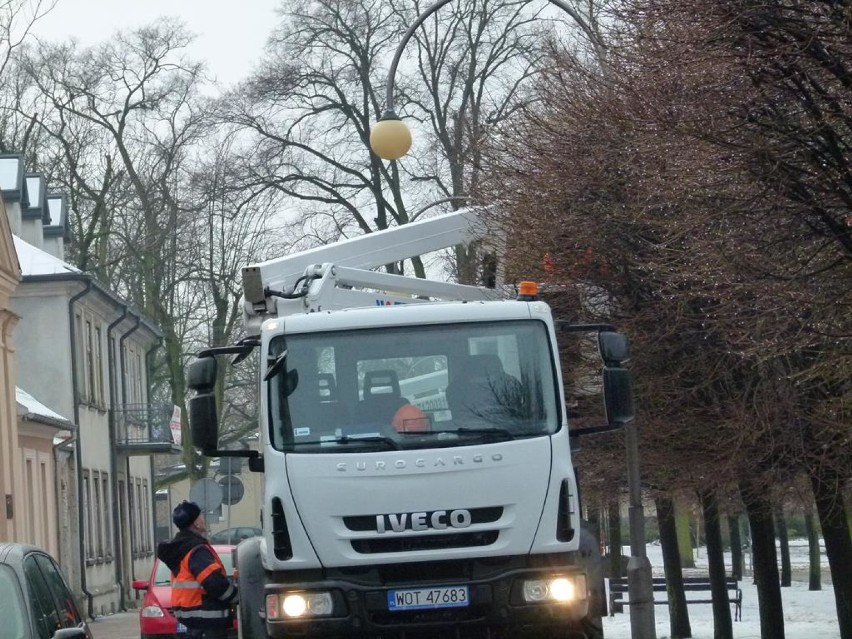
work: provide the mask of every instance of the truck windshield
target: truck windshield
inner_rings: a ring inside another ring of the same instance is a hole
[[[284,335],[270,341],[269,361],[286,352],[286,364],[268,382],[270,425],[273,445],[280,450],[315,453],[463,446],[489,441],[541,436],[555,432],[559,426],[559,402],[553,360],[545,324],[536,320],[398,327]]]

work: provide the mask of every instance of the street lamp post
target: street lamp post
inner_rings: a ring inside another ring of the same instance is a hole
[[[639,466],[638,441],[635,422],[631,421],[626,426],[627,467],[629,494],[629,523],[631,542],[631,556],[628,563],[628,583],[630,602],[631,632],[633,639],[656,639],[654,607],[651,568],[645,549],[644,528],[644,515],[641,494],[641,482]],[[395,77],[402,52],[414,33],[424,21],[452,0],[438,0],[419,15],[406,31],[394,54],[388,73],[386,85],[386,108],[380,119],[371,130],[370,145],[375,154],[384,160],[396,160],[408,153],[412,142],[411,131],[394,110],[394,89]],[[552,4],[563,10],[580,26],[600,53],[605,49],[603,42],[578,12],[563,0],[547,0]]]

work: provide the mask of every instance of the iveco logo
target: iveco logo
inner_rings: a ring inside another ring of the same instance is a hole
[[[369,463],[363,461],[349,462],[340,462],[336,464],[336,470],[342,472],[375,470],[376,471],[385,471],[404,470],[408,468],[432,468],[455,467],[470,465],[482,465],[488,463],[497,463],[503,460],[503,454],[496,453],[489,455],[476,454],[468,456],[455,455],[451,456],[440,456],[433,458],[418,458],[409,461],[401,459],[390,461],[379,460]]]
[[[471,513],[465,509],[457,509],[448,512],[444,510],[431,512],[420,512],[376,515],[376,528],[378,533],[384,533],[390,531],[399,533],[407,530],[420,531],[431,529],[441,530],[449,528],[465,528],[471,525]]]

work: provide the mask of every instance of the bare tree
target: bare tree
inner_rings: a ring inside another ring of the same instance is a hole
[[[31,30],[35,23],[46,15],[55,7],[58,0],[1,0],[0,5],[0,77],[4,76],[7,67],[16,49],[20,48],[30,35]]]
[[[79,50],[73,45],[46,45],[30,51],[24,65],[39,91],[50,99],[54,114],[49,131],[60,144],[73,185],[92,203],[89,229],[109,243],[106,251],[123,256],[111,268],[112,283],[162,328],[172,400],[176,405],[185,406],[182,337],[179,329],[182,310],[181,285],[197,265],[182,260],[183,248],[193,242],[187,222],[196,206],[183,195],[194,148],[207,129],[209,112],[197,90],[203,79],[201,65],[184,59],[179,53],[191,40],[182,25],[164,20],[117,36],[96,48]],[[120,210],[115,208],[115,196],[120,180],[127,188]],[[84,158],[97,165],[92,172],[84,173],[82,167]],[[99,261],[87,255],[77,256],[82,263]]]
[[[832,563],[844,565],[850,544],[841,487],[848,476],[850,448],[842,417],[848,409],[849,265],[842,234],[833,223],[843,206],[832,208],[828,216],[786,189],[838,188],[817,201],[839,202],[847,181],[827,159],[804,164],[821,141],[809,118],[791,117],[808,111],[808,93],[794,93],[783,83],[804,81],[809,88],[826,84],[820,64],[791,71],[790,61],[804,64],[807,45],[791,48],[789,39],[813,31],[803,42],[820,42],[828,53],[821,61],[841,60],[821,35],[834,32],[825,23],[837,17],[837,34],[844,33],[846,13],[798,3],[725,3],[708,12],[692,1],[627,2],[621,45],[609,61],[615,70],[601,82],[571,59],[557,61],[540,88],[543,106],[527,109],[493,156],[500,167],[489,187],[508,215],[513,266],[579,292],[598,286],[614,300],[606,312],[625,326],[633,338],[642,427],[643,459],[651,482],[662,488],[688,485],[708,491],[739,486],[752,523],[764,636],[781,636],[783,618],[775,557],[770,486],[804,472],[811,480]],[[797,9],[795,27],[777,34],[753,26],[767,11],[777,27],[782,4]],[[764,70],[750,78],[753,50],[735,45],[744,37],[781,48],[755,65]],[[842,634],[849,632],[847,579],[842,574],[834,585]],[[788,180],[777,164],[781,159],[800,178]],[[826,99],[825,114],[849,101]],[[836,125],[833,141],[845,145],[845,133]],[[830,46],[848,45],[848,38],[836,37]],[[849,117],[842,110],[833,114],[841,124]],[[763,117],[778,111],[785,119]]]
[[[470,198],[481,168],[480,142],[523,101],[523,87],[536,71],[546,23],[539,19],[542,10],[531,9],[526,2],[497,3],[485,0],[451,3],[418,29],[396,77],[402,112],[413,122],[425,144],[416,146],[416,156],[401,162],[384,163],[369,150],[370,128],[384,110],[385,65],[424,6],[367,1],[324,0],[318,3],[301,2],[282,9],[282,22],[271,38],[263,67],[247,82],[223,101],[221,117],[252,132],[258,141],[245,161],[253,170],[253,184],[278,191],[295,211],[301,241],[314,244],[407,223],[424,211],[424,204],[444,199],[458,207]],[[426,274],[419,260],[412,261],[416,275]],[[401,270],[401,265],[387,265],[390,270]]]
[[[184,333],[189,357],[192,350],[229,344],[243,337],[241,321],[243,317],[241,279],[242,267],[283,253],[280,227],[281,221],[276,218],[277,199],[267,192],[259,194],[242,188],[241,169],[238,159],[236,136],[223,129],[205,143],[200,156],[204,159],[193,172],[191,184],[193,200],[201,204],[192,222],[193,233],[199,241],[190,247],[186,259],[196,263],[195,273],[186,284],[185,300],[195,300],[190,309],[194,327],[188,327]],[[226,444],[257,430],[257,383],[247,362],[244,366],[220,367],[217,389],[221,426],[220,439]]]

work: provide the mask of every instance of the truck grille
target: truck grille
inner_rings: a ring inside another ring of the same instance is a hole
[[[353,540],[351,544],[354,550],[361,554],[391,553],[471,547],[480,547],[490,545],[496,542],[499,535],[498,531],[480,531],[476,532],[454,533],[436,535],[402,536],[391,538]]]
[[[348,530],[355,532],[377,531],[376,523],[377,517],[382,517],[383,515],[374,514],[370,515],[348,516],[343,517],[343,523]],[[487,507],[470,509],[471,521],[471,525],[494,523],[502,517],[503,513],[503,507],[499,506]],[[426,513],[427,519],[432,513]]]

